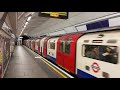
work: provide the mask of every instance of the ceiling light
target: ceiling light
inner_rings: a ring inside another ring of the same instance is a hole
[[[25,28],[23,28],[19,36],[21,36],[21,35],[23,32]]]
[[[25,27],[28,23],[27,21],[25,24]]]
[[[20,37],[18,38],[22,38],[24,37]]]
[[[24,29],[26,26],[25,24]]]
[[[27,21],[31,21],[29,20],[33,17],[31,16],[29,17],[28,17]]]

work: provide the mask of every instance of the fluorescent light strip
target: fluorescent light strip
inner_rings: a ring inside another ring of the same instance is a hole
[[[21,32],[19,36],[21,36],[22,33],[26,27],[28,23],[28,20],[29,22],[32,17],[31,15],[29,18],[28,16],[27,22],[26,22],[24,27]],[[34,13],[33,11],[32,16]]]
[[[23,28],[19,36],[21,36],[21,35],[23,32],[25,28]]]
[[[29,17],[28,17],[27,21],[31,21],[29,20],[33,17],[31,16]]]

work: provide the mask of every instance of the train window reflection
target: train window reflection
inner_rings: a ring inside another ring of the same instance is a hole
[[[66,40],[65,45],[65,53],[70,54],[70,44],[71,38],[70,38]]]
[[[50,49],[55,49],[55,43],[51,42],[50,43]]]
[[[84,49],[83,54],[83,56],[86,57],[98,60],[111,63],[116,64],[117,64],[118,60],[118,56],[117,47],[115,46],[111,46],[97,45],[83,45],[83,51]]]
[[[62,39],[60,42],[60,52],[64,52],[63,47],[64,47],[64,43]]]

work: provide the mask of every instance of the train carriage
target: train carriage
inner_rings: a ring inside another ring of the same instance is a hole
[[[75,62],[76,58],[75,60],[76,56],[76,42],[78,38],[83,34],[80,33],[78,34],[73,34],[65,35],[59,38],[57,44],[57,52],[56,63],[67,70],[72,73],[75,73],[75,65],[76,63]]]
[[[47,45],[47,59],[48,59],[55,63],[56,62],[56,58],[57,48],[57,42],[59,38],[60,37],[54,37],[56,38],[52,38],[48,40]]]
[[[77,44],[76,64],[76,75],[77,75],[84,78],[115,78],[119,78],[120,76],[120,65],[119,61],[120,53],[119,55],[120,47],[120,31],[106,31],[108,32],[104,32],[90,33],[86,34],[80,38],[78,39]]]

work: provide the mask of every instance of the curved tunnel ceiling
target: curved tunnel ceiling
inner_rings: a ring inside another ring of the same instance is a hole
[[[25,35],[33,36],[38,35],[38,36],[42,34],[54,31],[54,29],[49,31],[47,31],[48,28],[53,27],[61,22],[61,23],[67,20],[63,19],[58,19],[54,18],[44,17],[38,16],[39,12],[35,12],[32,17],[28,24],[24,30],[22,34]],[[69,18],[72,18],[70,17],[75,16],[82,13],[84,12],[73,12],[75,13],[71,12],[69,14]],[[18,35],[19,35],[21,30],[18,30],[17,36]],[[21,29],[21,26],[18,27]]]
[[[69,19],[65,20],[67,19],[59,19],[46,17],[42,17],[38,16],[39,12],[35,12],[33,15],[33,12],[9,12],[7,18],[6,17],[6,22],[16,35],[17,36],[19,37],[19,35],[37,36],[38,36],[48,33],[53,32],[57,31],[55,30],[63,29],[72,25],[78,24],[83,22],[97,18],[102,17],[106,15],[110,15],[115,13],[117,12],[93,12],[95,13],[91,12],[69,12]],[[30,20],[30,22],[29,20],[27,25],[26,23],[27,21],[30,16],[32,16]]]

